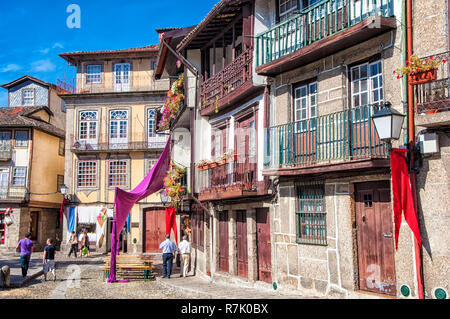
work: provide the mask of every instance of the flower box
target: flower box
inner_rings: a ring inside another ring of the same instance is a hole
[[[222,166],[226,164],[226,159],[224,158],[219,160],[218,159],[217,164],[218,166]]]
[[[213,163],[209,163],[209,168],[214,168],[218,166],[217,162],[211,162]]]
[[[437,76],[437,69],[438,68],[434,69],[423,71],[412,73],[409,74],[409,81],[411,85],[415,85],[427,83],[431,82],[436,80]]]

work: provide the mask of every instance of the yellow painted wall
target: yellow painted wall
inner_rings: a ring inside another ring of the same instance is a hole
[[[118,63],[131,63],[131,74],[132,76],[130,86],[138,90],[148,90],[152,87],[154,70],[151,70],[151,61],[156,59],[156,55],[152,58],[124,59],[114,59],[106,61],[95,61],[83,62],[77,71],[77,79],[78,89],[83,90],[83,88],[89,88],[91,92],[99,91],[100,92],[109,89],[113,90],[114,86],[114,65]],[[103,64],[103,74],[102,83],[96,84],[86,84],[86,65],[95,64]],[[135,91],[132,88],[131,91]]]
[[[61,194],[55,192],[59,191],[57,188],[57,175],[64,175],[64,156],[59,156],[59,144],[60,138],[41,131],[34,129],[33,130],[32,153],[30,183],[30,201],[34,201],[56,203],[61,203],[63,198]],[[48,194],[46,195],[35,195],[37,194]]]

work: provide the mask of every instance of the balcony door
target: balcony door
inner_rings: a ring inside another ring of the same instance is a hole
[[[82,145],[84,147],[91,149],[91,148],[96,149],[98,142],[98,111],[81,111],[79,117],[80,115],[79,121],[80,119],[79,126],[79,141]]]
[[[236,142],[235,149],[237,150],[236,179],[235,177],[236,182],[243,184],[245,190],[251,190],[254,188],[256,181],[256,164],[257,160],[256,151],[256,135],[255,118],[252,112],[252,114],[240,120],[236,123],[235,144]]]
[[[9,171],[7,168],[6,168],[1,168],[0,171],[0,199],[6,199],[8,192]]]
[[[111,149],[125,149],[128,145],[128,110],[110,110],[109,137],[109,145]]]
[[[117,92],[130,91],[131,68],[131,64],[129,63],[120,63],[114,65],[114,75],[115,91]]]

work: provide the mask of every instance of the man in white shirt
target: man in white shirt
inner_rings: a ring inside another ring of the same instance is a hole
[[[181,277],[186,277],[188,270],[190,259],[191,245],[188,241],[186,235],[184,235],[181,242],[180,242],[178,250],[181,255],[181,262],[182,272],[180,276]]]

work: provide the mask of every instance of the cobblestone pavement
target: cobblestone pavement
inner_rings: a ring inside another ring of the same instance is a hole
[[[98,268],[103,264],[105,255],[93,255],[83,258],[68,258],[57,253],[56,260],[56,281],[52,280],[52,274],[48,274],[48,281],[42,282],[42,277],[32,280],[23,287],[19,287],[22,280],[19,257],[14,255],[0,256],[0,266],[9,265],[11,269],[11,277],[12,289],[0,289],[0,299],[189,299],[193,298],[210,299],[236,299],[241,298],[256,299],[279,298],[302,298],[298,295],[287,295],[267,289],[245,287],[236,284],[222,283],[214,283],[199,276],[189,276],[185,278],[179,278],[179,268],[175,268],[171,279],[161,279],[162,267],[161,262],[155,262],[155,270],[156,280],[150,281],[134,281],[126,283],[109,284],[104,281],[103,274]],[[35,253],[32,257],[28,273],[29,277],[42,269],[41,253]]]

